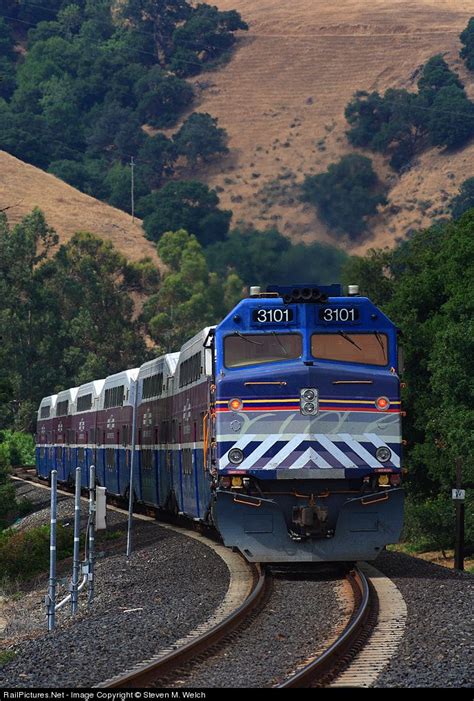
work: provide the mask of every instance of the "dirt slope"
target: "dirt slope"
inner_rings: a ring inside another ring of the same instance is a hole
[[[0,209],[9,207],[6,213],[11,224],[17,223],[36,206],[43,210],[49,225],[55,228],[60,238],[60,243],[67,242],[76,231],[89,231],[106,240],[110,240],[127,259],[136,260],[149,255],[158,265],[159,261],[154,245],[144,238],[141,221],[136,218],[134,223],[128,214],[84,194],[55,177],[21,161],[5,152],[0,151]]]
[[[220,162],[207,171],[208,183],[223,189],[220,195],[222,204],[234,210],[234,221],[253,222],[259,229],[274,224],[297,240],[332,240],[331,236],[309,207],[298,203],[295,183],[301,182],[305,173],[318,173],[351,149],[345,136],[344,108],[355,90],[384,90],[389,87],[416,88],[416,70],[433,54],[443,52],[452,67],[459,71],[472,97],[474,90],[459,58],[459,34],[474,13],[474,0],[297,0],[213,0],[221,10],[237,8],[250,26],[250,32],[243,34],[233,59],[223,70],[198,77],[196,82],[201,91],[199,110],[210,112],[229,133],[231,153],[224,165]],[[447,156],[436,151],[425,154],[401,180],[388,169],[382,157],[375,159],[379,173],[393,187],[390,204],[378,217],[372,228],[372,234],[362,247],[391,243],[411,227],[429,224],[429,214],[438,213],[465,178],[474,175],[471,166],[474,146],[456,154]]]

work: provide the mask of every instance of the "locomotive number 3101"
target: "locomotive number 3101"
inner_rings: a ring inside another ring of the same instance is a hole
[[[254,309],[252,315],[252,321],[260,323],[283,323],[293,321],[293,310],[288,308],[262,308],[260,309]]]
[[[319,309],[319,320],[326,322],[349,322],[359,320],[359,310],[353,307],[348,308],[346,307],[338,307],[330,308],[328,307]]]

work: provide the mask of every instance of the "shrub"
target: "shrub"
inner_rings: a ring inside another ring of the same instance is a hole
[[[442,494],[421,502],[410,498],[406,500],[405,511],[405,521],[403,535],[403,540],[408,541],[419,551],[440,550],[453,549],[455,542],[455,509],[450,496]],[[466,512],[465,537],[466,551],[470,551],[474,546],[474,521],[470,515],[472,502],[472,496],[466,503]]]
[[[0,432],[0,443],[6,446],[8,451],[8,461],[10,466],[35,466],[35,448],[34,439],[31,434],[18,431],[5,430]]]
[[[450,204],[450,209],[454,219],[459,219],[465,212],[474,207],[474,176],[462,182],[458,195],[453,198]]]
[[[22,580],[26,580],[39,573],[47,570],[49,562],[50,527],[45,525],[25,531],[20,531],[9,529],[0,534],[0,561],[2,565],[3,574],[10,578],[17,577]],[[72,554],[73,536],[72,528],[64,528],[59,526],[57,530],[57,556],[58,560],[66,558]]]
[[[371,160],[357,154],[351,154],[342,158],[338,163],[331,164],[326,172],[312,176],[306,176],[302,188],[302,201],[308,202],[316,206],[322,219],[332,228],[346,233],[355,240],[366,228],[366,217],[375,214],[378,205],[386,203],[386,198],[380,193],[380,184],[373,168]]]

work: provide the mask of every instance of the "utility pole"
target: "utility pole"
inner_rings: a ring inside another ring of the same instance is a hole
[[[134,210],[135,206],[134,197],[134,171],[135,165],[134,158],[132,155],[131,158],[130,164],[131,170],[131,209],[132,221],[134,224]]]

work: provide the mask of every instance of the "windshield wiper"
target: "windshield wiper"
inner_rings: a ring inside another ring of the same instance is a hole
[[[240,332],[239,331],[235,331],[235,334],[247,342],[252,343],[256,345],[264,345],[261,343],[250,339],[250,337],[244,335]]]
[[[277,332],[273,331],[270,333],[275,336],[278,342],[278,343],[283,351],[284,355],[286,356],[288,355],[288,351],[287,350],[283,345],[279,337],[279,333],[278,335]]]
[[[361,351],[362,351],[362,348],[353,340],[343,331],[339,329],[337,333],[342,336],[345,340],[349,342],[356,347]]]
[[[382,340],[380,335],[376,330],[375,332],[375,336],[382,350],[383,354],[384,360],[387,360],[385,348]]]

